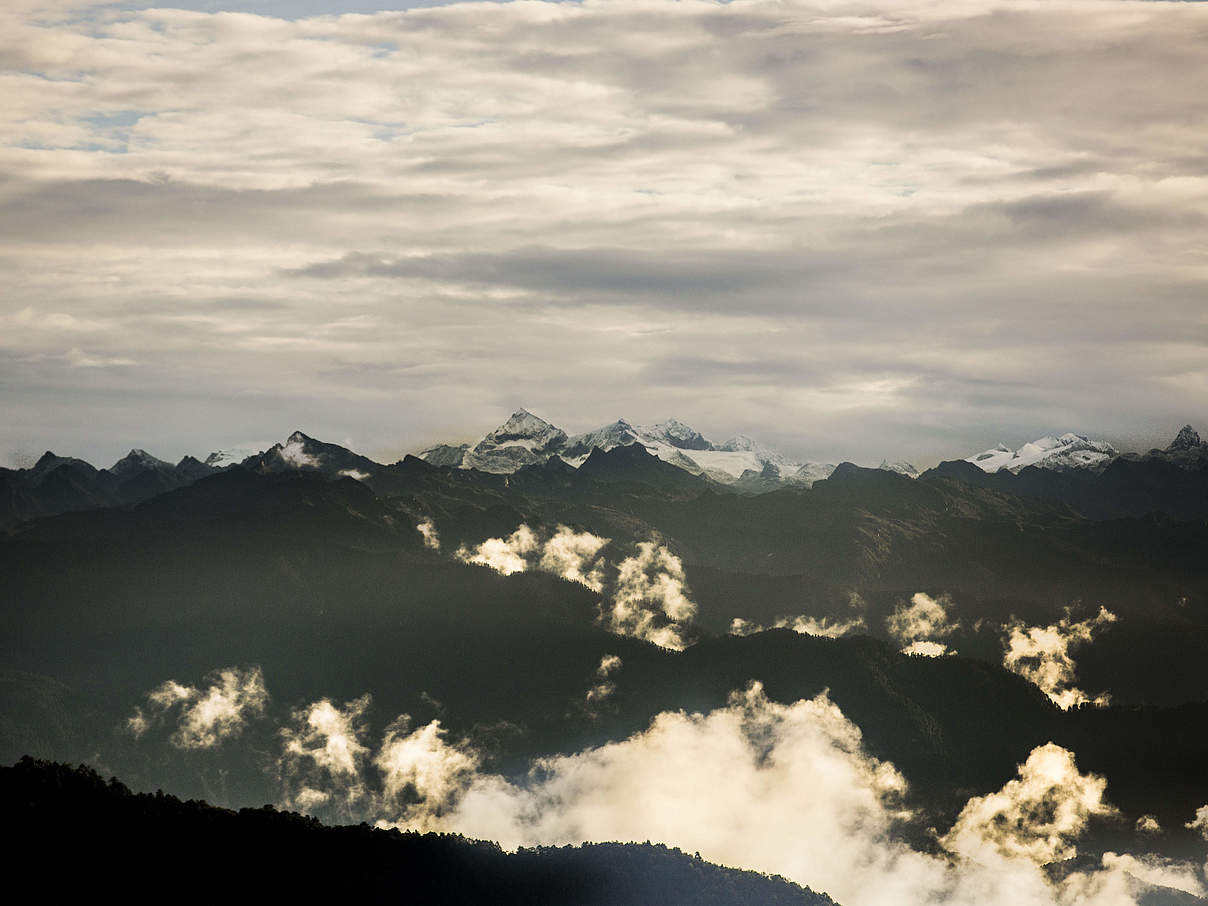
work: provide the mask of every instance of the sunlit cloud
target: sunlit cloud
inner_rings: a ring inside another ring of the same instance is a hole
[[[1069,612],[1056,623],[1043,626],[1028,626],[1018,619],[1004,626],[1004,666],[1034,683],[1055,703],[1063,709],[1086,703],[1105,705],[1111,698],[1107,693],[1091,695],[1076,687],[1076,664],[1070,653],[1071,649],[1091,642],[1097,633],[1117,620],[1113,613],[1102,607],[1095,616],[1078,622],[1073,621]]]

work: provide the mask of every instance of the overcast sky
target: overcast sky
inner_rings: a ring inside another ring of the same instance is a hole
[[[48,448],[107,465],[134,445],[170,459],[247,441],[277,441],[296,428],[387,461],[438,440],[472,440],[522,405],[573,432],[624,416],[641,424],[674,415],[718,441],[740,431],[802,459],[935,462],[1068,429],[1141,450],[1168,441],[1185,421],[1208,430],[1208,4],[1069,0],[674,2],[662,0],[424,4],[390,12],[377,2],[189,0],[187,9],[4,0],[0,31],[0,462],[15,464]]]

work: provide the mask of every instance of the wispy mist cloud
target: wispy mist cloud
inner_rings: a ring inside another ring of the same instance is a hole
[[[541,549],[536,534],[526,525],[522,525],[507,538],[490,538],[471,549],[464,547],[458,549],[455,556],[464,562],[488,567],[504,575],[522,572],[529,568],[528,557]]]
[[[406,714],[391,722],[379,738],[371,729],[369,695],[341,704],[323,698],[294,711],[278,735],[281,749],[277,765],[283,806],[344,821],[370,821],[382,827],[455,832],[516,846],[610,840],[666,842],[724,864],[784,875],[853,906],[1137,906],[1151,884],[1204,896],[1204,869],[1142,853],[1106,853],[1098,865],[1074,862],[1078,840],[1092,821],[1116,816],[1103,778],[1080,772],[1073,753],[1052,743],[1035,748],[999,790],[969,799],[951,828],[933,833],[938,849],[924,853],[907,843],[903,824],[918,818],[903,805],[909,789],[896,767],[867,753],[859,730],[825,694],[787,704],[771,701],[756,682],[710,713],[663,712],[644,730],[618,742],[536,761],[527,776],[509,778],[490,772],[488,759],[466,739],[453,739],[438,720],[414,728]],[[188,687],[167,682],[152,693],[169,707],[199,698]],[[605,684],[621,665],[618,656],[607,655],[594,673]],[[1208,837],[1207,805],[1187,825]],[[1052,874],[1045,867],[1055,861],[1069,869]]]
[[[1096,633],[1118,620],[1113,613],[1102,607],[1095,616],[1078,622],[1073,621],[1069,612],[1057,623],[1044,626],[1028,626],[1018,619],[1004,626],[1004,667],[1024,677],[1035,684],[1055,703],[1064,709],[1088,702],[1098,705],[1108,704],[1110,697],[1106,692],[1092,696],[1075,686],[1076,664],[1070,653],[1072,648],[1091,642]]]
[[[787,628],[801,634],[833,638],[839,638],[847,635],[859,633],[867,628],[863,617],[844,619],[826,617],[818,618],[806,616],[780,618],[773,622],[772,628]],[[730,634],[744,636],[763,631],[766,627],[754,622],[741,618],[733,618],[730,627]]]
[[[689,626],[697,612],[697,605],[690,597],[681,560],[659,540],[638,541],[633,554],[611,563],[602,555],[610,540],[587,532],[577,532],[565,526],[558,526],[553,535],[542,541],[535,530],[524,523],[507,538],[490,538],[473,547],[460,547],[454,556],[463,562],[486,566],[506,575],[535,568],[581,584],[603,595],[599,622],[614,633],[641,638],[667,648],[683,649],[691,637]]]
[[[434,523],[431,519],[425,519],[416,525],[416,529],[422,537],[425,548],[437,551],[441,550],[441,543],[438,531]]]
[[[263,714],[269,699],[260,667],[242,668],[230,667],[213,672],[206,679],[209,683],[197,688],[168,680],[147,694],[145,704],[136,708],[126,725],[128,730],[138,738],[154,726],[167,722],[175,725],[169,741],[180,749],[204,749],[213,748],[240,734],[248,721]]]
[[[933,657],[942,656],[949,653],[949,646],[937,640],[947,637],[959,628],[959,621],[952,621],[948,612],[952,605],[951,599],[945,594],[935,599],[922,591],[913,595],[909,604],[900,603],[886,621],[886,630],[902,647],[902,653]]]
[[[1072,840],[1085,831],[1090,817],[1114,815],[1116,811],[1103,800],[1107,782],[1099,777],[1081,775],[1077,769],[1072,752],[1050,743],[1033,750],[1019,770],[1019,777],[1007,783],[1001,790],[986,796],[970,799],[943,840],[945,847],[967,859],[982,861],[989,856],[1011,859],[1024,858],[1039,865],[1071,859],[1077,853]]]
[[[370,801],[370,792],[363,778],[364,766],[370,754],[365,738],[368,732],[368,711],[372,700],[368,694],[340,706],[328,699],[322,699],[294,712],[288,725],[281,729],[282,749],[279,767],[284,794],[283,804],[287,807],[309,812],[320,807],[343,820],[349,820],[366,809]]]
[[[612,677],[623,665],[622,658],[614,654],[605,654],[601,659],[595,673],[595,682],[588,690],[585,697],[584,707],[587,713],[594,716],[598,716],[601,709],[611,698],[616,690],[616,683]]]
[[[669,549],[655,541],[637,543],[638,553],[621,561],[617,567],[617,575],[611,597],[611,607],[602,613],[605,626],[620,634],[634,636],[671,649],[683,649],[689,640],[685,625],[696,616],[697,606],[688,596],[682,563]]]

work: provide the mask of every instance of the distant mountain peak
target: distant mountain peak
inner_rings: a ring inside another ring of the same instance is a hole
[[[918,469],[911,463],[903,461],[890,462],[884,458],[877,469],[894,472],[912,478],[917,478],[920,474]]]
[[[1197,432],[1189,425],[1185,425],[1179,432],[1173,442],[1169,445],[1168,450],[1175,451],[1185,451],[1200,447],[1202,442]]]
[[[155,457],[142,449],[134,448],[124,457],[116,462],[109,470],[112,474],[120,475],[138,469],[169,469],[173,468],[171,464]]]
[[[487,435],[483,440],[495,443],[504,443],[509,440],[542,438],[560,435],[565,438],[565,432],[545,420],[523,408],[515,411],[506,422]]]
[[[1059,470],[1089,468],[1096,470],[1120,454],[1108,441],[1092,440],[1087,436],[1071,432],[1067,432],[1059,436],[1047,435],[1025,444],[1014,450],[1002,444],[965,459],[987,472],[992,473],[1004,468],[1013,472],[1017,472],[1029,466]]]
[[[765,483],[808,485],[830,473],[831,465],[791,462],[776,452],[742,435],[722,445],[715,445],[696,430],[674,416],[652,425],[636,426],[623,417],[588,433],[568,437],[564,431],[521,407],[507,421],[472,445],[465,447],[442,444],[431,446],[420,453],[420,457],[435,465],[469,468],[506,474],[531,465],[539,465],[555,454],[576,468],[585,463],[594,450],[607,451],[636,444],[655,457],[694,475],[704,475],[723,484],[733,484],[744,477],[758,476]]]

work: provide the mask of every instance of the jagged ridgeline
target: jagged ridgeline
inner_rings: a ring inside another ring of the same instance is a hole
[[[235,808],[274,801],[338,822],[410,816],[448,824],[467,790],[502,790],[508,803],[539,802],[549,776],[642,749],[672,726],[698,735],[738,725],[738,747],[761,772],[770,763],[766,728],[797,720],[854,729],[846,768],[891,765],[903,782],[887,818],[911,854],[930,852],[974,802],[1008,788],[1035,753],[1071,752],[1081,775],[1103,779],[1108,805],[1079,826],[1081,853],[1140,853],[1203,862],[1197,809],[1208,803],[1208,474],[1203,443],[1187,428],[1165,449],[1131,456],[1071,434],[918,472],[905,464],[869,469],[842,462],[809,479],[753,442],[714,443],[676,421],[642,429],[622,422],[577,438],[523,411],[479,441],[385,464],[296,432],[283,443],[168,464],[136,451],[107,470],[48,454],[30,469],[0,473],[5,519],[0,561],[7,588],[0,616],[0,759],[9,764],[23,755],[100,764],[139,790],[163,789]],[[392,788],[391,758],[419,750],[441,768]],[[723,784],[700,784],[688,799],[711,809]],[[733,703],[757,683],[759,707]],[[500,865],[529,864],[492,850]]]

